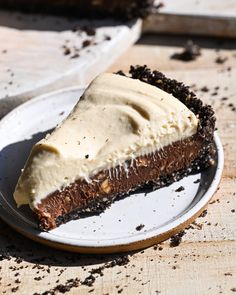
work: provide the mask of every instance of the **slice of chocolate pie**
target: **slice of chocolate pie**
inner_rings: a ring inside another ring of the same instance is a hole
[[[146,67],[131,68],[131,76],[105,73],[99,76],[90,84],[68,117],[49,135],[34,146],[18,182],[14,195],[17,205],[29,204],[31,209],[35,212],[41,229],[49,230],[71,219],[78,218],[82,212],[101,212],[118,197],[145,186],[152,186],[156,188],[169,184],[190,173],[209,166],[214,155],[213,140],[214,125],[215,121],[212,109],[208,106],[203,106],[202,102],[182,84],[166,78],[158,71],[151,73]]]

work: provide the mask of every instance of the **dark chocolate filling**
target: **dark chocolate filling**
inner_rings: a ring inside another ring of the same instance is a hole
[[[194,173],[206,168],[213,163],[215,151],[213,143],[213,136],[215,125],[215,120],[214,113],[211,107],[207,105],[203,105],[202,101],[196,98],[195,94],[180,82],[166,78],[163,74],[157,71],[152,72],[145,66],[137,66],[130,69],[130,78],[139,79],[144,82],[158,87],[165,91],[174,95],[199,117],[199,123],[197,133],[193,136],[184,140],[174,143],[152,154],[138,157],[132,162],[128,160],[124,166],[118,167],[108,170],[102,171],[93,177],[89,183],[84,180],[79,180],[75,182],[61,191],[57,191],[47,196],[38,207],[35,211],[39,221],[39,225],[42,230],[48,230],[53,228],[72,219],[77,219],[84,213],[99,213],[105,210],[116,198],[126,196],[131,192],[141,188],[156,189],[170,184],[178,180],[191,173]],[[125,74],[119,71],[119,74],[123,75]]]

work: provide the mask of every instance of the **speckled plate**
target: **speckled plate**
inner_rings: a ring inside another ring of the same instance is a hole
[[[166,239],[192,222],[203,210],[215,192],[220,181],[223,168],[223,150],[219,137],[215,133],[215,143],[217,151],[216,164],[202,173],[189,176],[167,187],[151,192],[140,192],[113,203],[111,207],[99,215],[87,217],[72,221],[49,232],[42,232],[38,230],[37,225],[31,210],[27,206],[17,209],[13,196],[14,187],[33,144],[39,140],[58,123],[66,117],[83,92],[84,88],[70,88],[47,94],[32,100],[20,106],[7,115],[0,123],[0,215],[3,220],[22,234],[32,239],[50,246],[66,250],[91,253],[98,253],[119,252],[143,248]],[[179,192],[175,191],[181,186],[185,189]]]

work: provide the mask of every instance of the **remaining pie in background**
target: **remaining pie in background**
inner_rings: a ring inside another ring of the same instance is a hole
[[[114,199],[146,186],[157,188],[167,185],[191,173],[207,167],[212,164],[214,155],[213,136],[215,122],[214,113],[210,106],[206,106],[186,87],[182,83],[168,79],[161,73],[157,71],[152,72],[145,67],[131,67],[130,76],[125,76],[121,71],[117,74],[104,73],[100,75],[92,81],[68,117],[50,134],[34,146],[21,175],[15,190],[14,197],[18,206],[26,204],[35,212],[41,229],[48,230],[79,216],[82,212],[101,212],[112,203]]]
[[[26,12],[33,12],[48,13],[68,15],[87,17],[99,18],[108,17],[114,17],[122,19],[130,19],[139,17],[143,17],[149,14],[153,10],[154,6],[154,0],[49,0],[51,1],[45,0],[0,0],[0,6],[1,8],[18,10]]]

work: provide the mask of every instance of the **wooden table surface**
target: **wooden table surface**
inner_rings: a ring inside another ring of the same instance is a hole
[[[114,265],[120,255],[98,256],[74,254],[53,250],[24,238],[0,221],[0,294],[9,294],[13,292],[24,295],[35,294],[60,294],[67,291],[67,294],[113,294],[132,295],[137,294],[152,295],[157,294],[174,295],[233,294],[236,290],[236,198],[235,194],[236,190],[236,113],[235,109],[236,101],[236,44],[235,40],[225,41],[193,38],[202,48],[202,54],[196,61],[184,62],[170,59],[171,54],[180,50],[186,39],[185,37],[146,35],[111,67],[111,72],[120,69],[127,71],[130,64],[146,64],[153,69],[158,69],[175,78],[191,85],[205,102],[213,105],[217,116],[217,128],[224,146],[225,158],[225,164],[222,181],[219,189],[208,206],[206,216],[198,218],[187,230],[179,246],[172,248],[169,240],[156,247],[151,247],[143,251],[128,254],[129,262],[122,266]],[[228,59],[221,64],[214,62],[218,56]],[[205,86],[209,88],[209,92],[203,92],[199,89]],[[84,283],[94,281],[90,287]],[[92,269],[95,274],[89,276]]]

